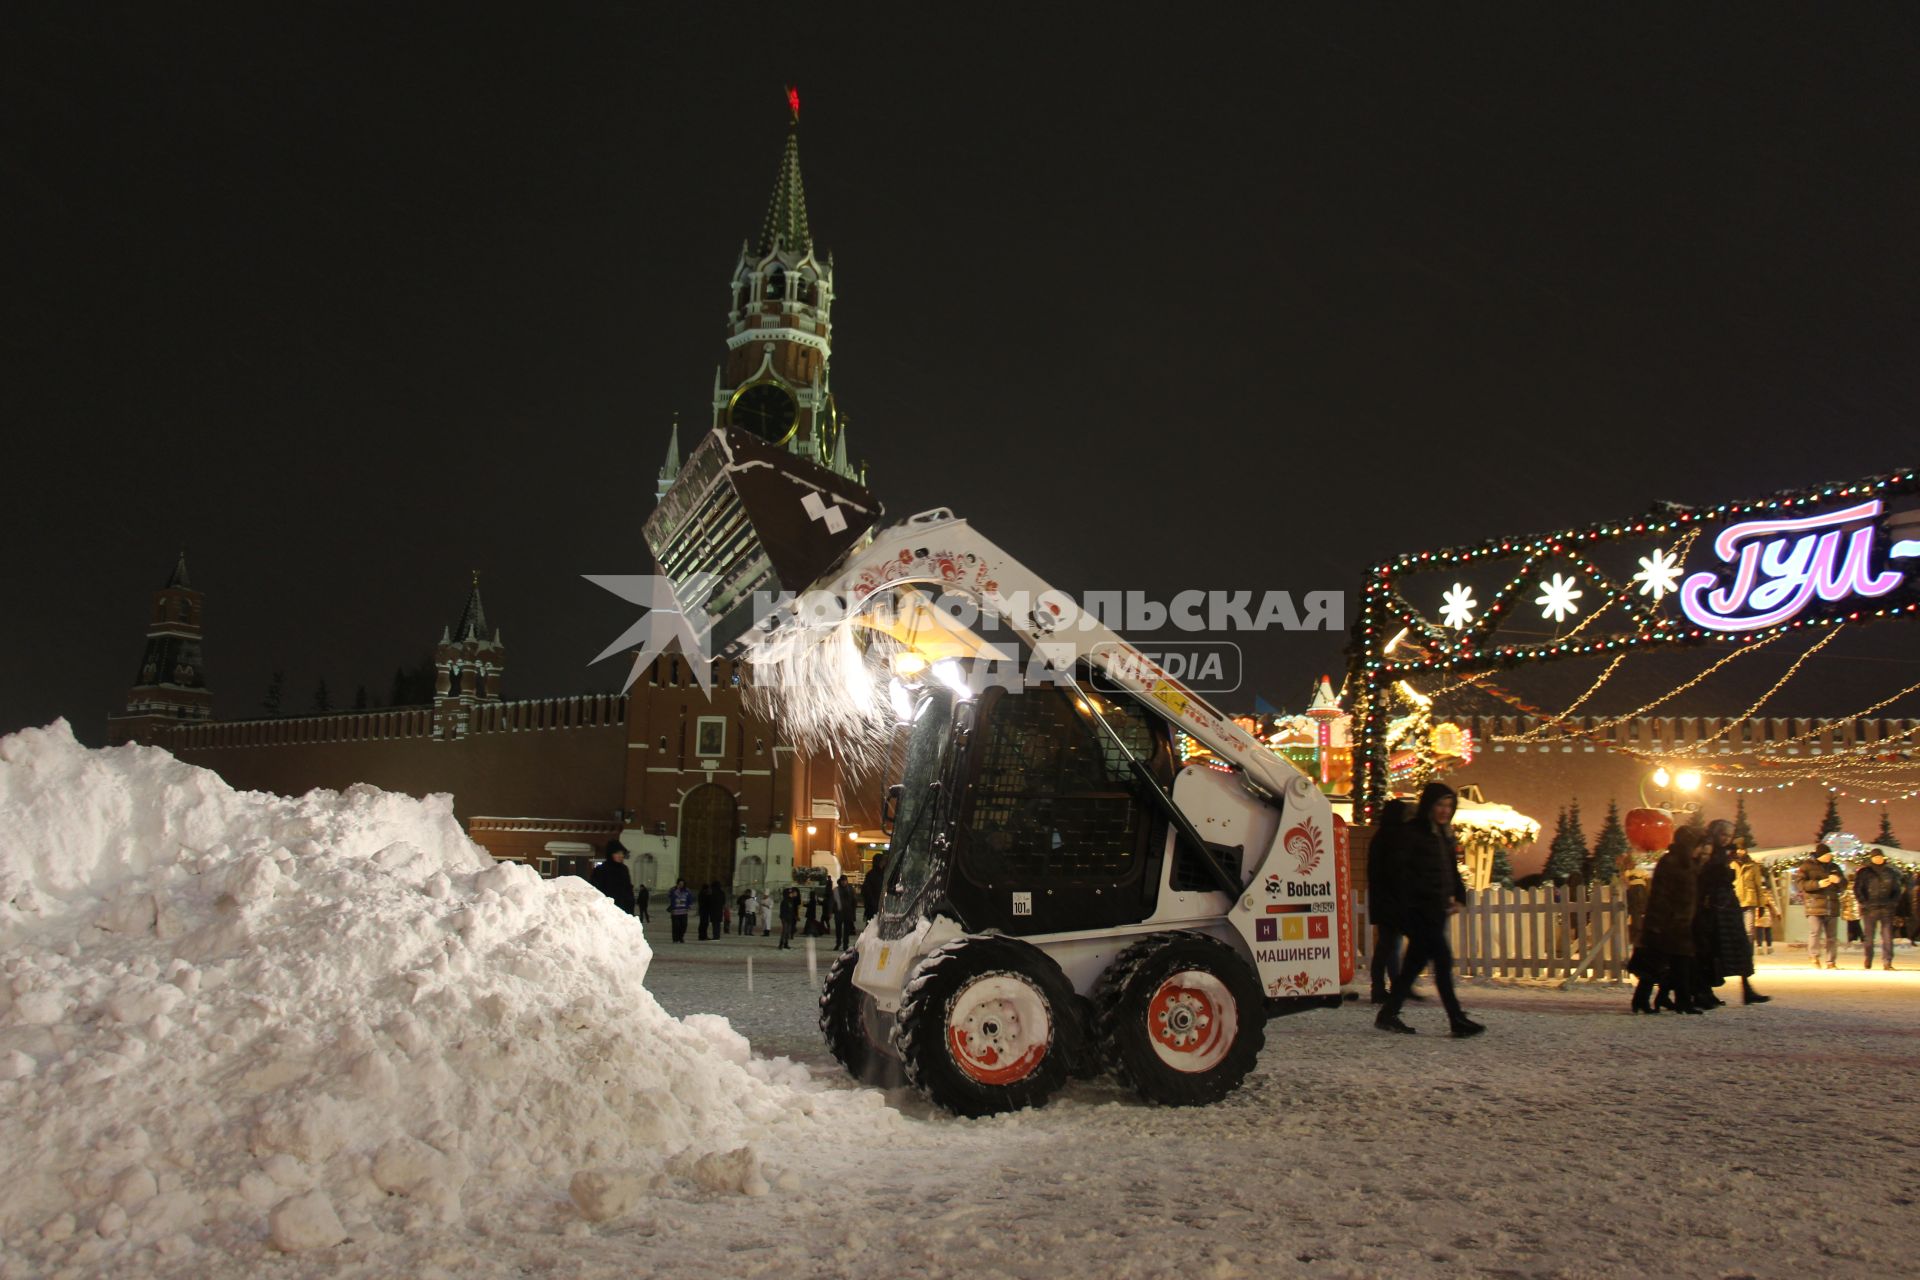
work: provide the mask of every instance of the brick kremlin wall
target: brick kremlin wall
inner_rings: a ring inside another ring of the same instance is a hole
[[[454,795],[455,813],[464,821],[479,813],[501,815],[613,815],[623,804],[627,758],[626,698],[617,694],[485,704],[470,711],[467,734],[454,740],[435,740],[433,708],[412,708],[268,720],[210,722],[175,726],[159,741],[182,760],[215,770],[233,787],[296,795],[317,787],[339,790],[360,781],[413,795],[445,792]]]

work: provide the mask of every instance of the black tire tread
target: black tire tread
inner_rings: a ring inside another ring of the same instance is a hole
[[[869,1085],[884,1084],[896,1076],[896,1064],[888,1060],[891,1055],[888,1047],[875,1044],[867,1035],[862,1014],[861,993],[852,980],[859,958],[857,949],[850,948],[839,956],[830,968],[819,998],[818,1024],[831,1054],[856,1080]]]

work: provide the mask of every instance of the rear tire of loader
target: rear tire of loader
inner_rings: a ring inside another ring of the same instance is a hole
[[[905,988],[894,1033],[894,1046],[909,1081],[934,1103],[960,1116],[978,1117],[1042,1105],[1064,1084],[1071,1063],[1082,1054],[1083,1036],[1071,986],[1057,965],[1039,949],[1007,937],[966,937],[934,950],[920,961]]]
[[[890,1087],[900,1084],[902,1077],[901,1069],[880,1019],[873,999],[852,982],[859,958],[857,948],[842,952],[830,969],[820,996],[819,1026],[832,1055],[862,1084]]]
[[[1096,1025],[1103,1055],[1119,1081],[1153,1103],[1172,1106],[1207,1105],[1235,1091],[1254,1066],[1264,1042],[1265,1006],[1258,982],[1246,960],[1230,947],[1207,935],[1184,932],[1152,936],[1127,949],[1102,976],[1095,998],[1099,1013]]]

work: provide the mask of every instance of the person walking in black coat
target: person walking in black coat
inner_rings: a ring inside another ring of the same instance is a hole
[[[849,878],[843,873],[838,880],[834,892],[835,949],[842,952],[850,945],[854,932],[855,906],[855,893]]]
[[[1708,825],[1710,848],[1699,877],[1699,910],[1705,917],[1712,943],[1700,981],[1709,1001],[1715,1000],[1709,989],[1737,975],[1741,980],[1743,1004],[1762,1004],[1772,999],[1754,991],[1750,980],[1754,970],[1752,946],[1738,892],[1739,871],[1733,844],[1733,824],[1723,818]]]
[[[802,904],[799,887],[790,885],[782,891],[779,907],[779,913],[781,928],[778,949],[790,949],[790,944],[799,921]]]
[[[649,910],[650,890],[646,884],[638,884],[635,890],[635,912],[642,923],[650,922]]]
[[[1631,1006],[1635,1013],[1656,1014],[1662,1007],[1690,1015],[1702,1012],[1693,999],[1692,965],[1695,951],[1694,921],[1698,904],[1696,852],[1705,835],[1693,828],[1682,828],[1654,867],[1639,939],[1627,967],[1638,979]]]
[[[1466,889],[1458,870],[1458,856],[1450,825],[1458,801],[1454,790],[1436,781],[1424,787],[1415,812],[1396,845],[1396,860],[1402,871],[1391,909],[1407,938],[1405,958],[1374,1024],[1379,1029],[1409,1034],[1416,1030],[1401,1020],[1400,1011],[1416,976],[1431,963],[1435,988],[1445,1008],[1453,1037],[1464,1038],[1482,1033],[1486,1028],[1466,1016],[1455,994],[1452,975],[1453,956],[1447,934],[1448,917],[1466,902]]]
[[[1367,848],[1368,912],[1374,931],[1370,968],[1371,1004],[1382,1005],[1388,1001],[1390,980],[1401,964],[1404,936],[1398,918],[1398,905],[1394,898],[1406,870],[1399,846],[1412,808],[1404,799],[1390,799],[1382,806]]]
[[[606,857],[593,871],[590,882],[613,901],[623,914],[633,915],[635,906],[634,885],[625,863],[626,851],[616,838],[606,845]]]

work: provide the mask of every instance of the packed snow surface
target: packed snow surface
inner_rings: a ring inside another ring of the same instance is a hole
[[[1632,1017],[1616,984],[1464,983],[1463,997],[1489,1034],[1453,1042],[1431,1002],[1408,1012],[1419,1036],[1381,1035],[1366,1004],[1275,1021],[1247,1086],[1214,1108],[1155,1109],[1103,1079],[1073,1083],[1045,1109],[973,1122],[939,1114],[909,1092],[856,1089],[825,1055],[814,1021],[821,955],[739,936],[648,951],[642,929],[575,881],[544,882],[490,863],[463,839],[444,806],[361,789],[289,800],[233,793],[210,775],[143,748],[86,752],[58,725],[0,744],[0,1276],[389,1277],[965,1277],[969,1280],[1328,1277],[1876,1277],[1911,1272],[1915,1217],[1911,1100],[1920,1088],[1920,951],[1902,944],[1896,971],[1807,969],[1804,950],[1764,958],[1757,981],[1774,1003],[1691,1017]]]
[[[879,1094],[821,1091],[791,1062],[755,1060],[722,1018],[667,1016],[642,984],[651,953],[640,925],[577,877],[544,882],[525,866],[498,864],[464,837],[445,796],[420,801],[362,786],[290,799],[232,790],[215,775],[151,748],[84,749],[61,722],[0,739],[0,1199],[0,1274],[247,1271],[270,1254],[332,1250],[336,1263],[377,1256],[384,1240],[586,1230],[585,1223],[628,1223],[664,1194],[761,1196],[782,1173],[763,1164],[758,1141],[786,1127],[817,1128],[836,1114],[880,1115]]]

